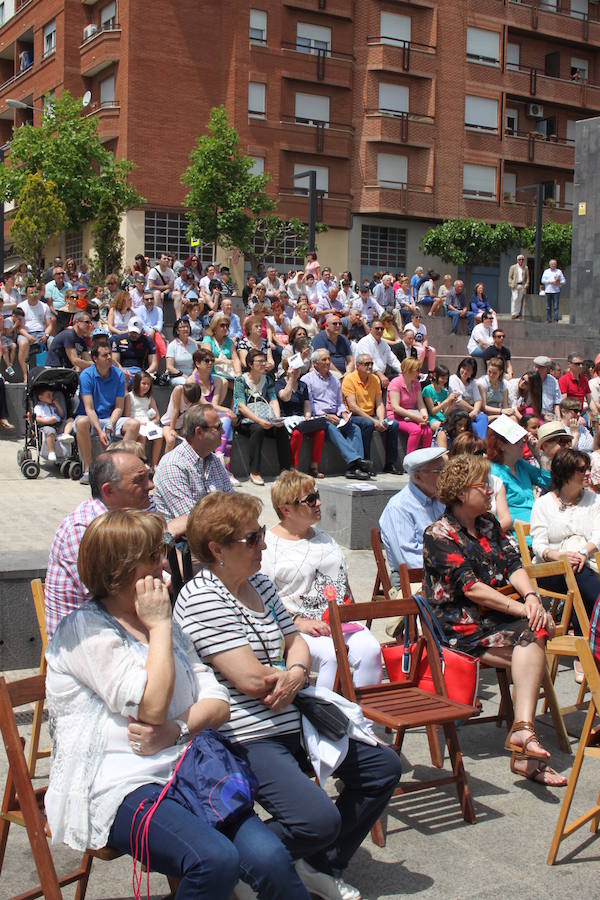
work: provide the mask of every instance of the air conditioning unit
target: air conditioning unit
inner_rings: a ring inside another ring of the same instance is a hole
[[[88,24],[83,30],[83,40],[86,41],[98,32],[98,27],[94,24]]]
[[[544,115],[543,107],[541,104],[531,103],[526,106],[526,114],[528,117],[541,119]]]

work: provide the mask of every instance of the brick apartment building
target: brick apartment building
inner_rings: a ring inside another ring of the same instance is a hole
[[[396,271],[422,261],[417,245],[429,224],[459,215],[524,226],[533,222],[532,195],[519,188],[543,182],[546,200],[545,219],[567,222],[572,216],[575,121],[600,114],[600,18],[598,1],[586,0],[401,0],[235,0],[145,0],[6,0],[0,9],[0,142],[10,141],[13,126],[38,119],[45,93],[66,88],[79,97],[90,90],[92,99],[84,114],[97,117],[100,137],[109,148],[136,161],[135,184],[147,201],[145,209],[129,211],[123,226],[128,260],[142,247],[153,256],[166,246],[185,253],[186,242],[180,177],[197,136],[203,132],[211,106],[224,103],[248,153],[255,158],[255,171],[269,171],[281,214],[307,219],[305,188],[292,176],[310,167],[316,167],[320,217],[330,228],[319,240],[320,256],[339,270],[350,266],[356,278],[386,264]],[[508,259],[482,272],[491,298],[498,292],[506,306],[504,284]],[[88,247],[88,235],[68,235],[67,251],[79,256]],[[35,109],[16,109],[6,104],[7,98],[24,102]],[[292,246],[278,264],[294,265]]]

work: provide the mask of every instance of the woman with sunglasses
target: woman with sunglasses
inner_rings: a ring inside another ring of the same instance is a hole
[[[223,378],[211,375],[215,361],[214,356],[208,347],[202,346],[193,354],[194,370],[186,382],[195,384],[200,388],[202,396],[201,403],[210,404],[216,409],[223,427],[221,434],[221,443],[216,453],[221,459],[229,475],[233,487],[239,486],[240,483],[230,471],[230,463],[233,434],[233,427],[237,422],[237,416],[232,409],[224,405],[227,394],[227,381]]]
[[[230,382],[242,372],[242,366],[234,342],[229,334],[230,319],[224,315],[220,315],[212,319],[201,344],[211,351],[215,358],[215,363],[211,374],[219,376]]]
[[[229,739],[242,745],[259,783],[256,801],[273,816],[271,827],[297,861],[296,868],[309,891],[320,897],[359,900],[360,892],[343,881],[343,871],[375,821],[382,813],[400,777],[400,760],[390,748],[368,745],[349,738],[348,754],[334,772],[344,785],[336,803],[302,771],[308,760],[301,743],[300,716],[292,701],[308,681],[310,658],[308,647],[278,596],[272,582],[260,572],[265,530],[257,522],[263,505],[257,498],[242,494],[211,493],[201,499],[188,518],[187,535],[192,553],[204,566],[183,588],[175,604],[174,619],[192,639],[200,658],[214,667],[218,681],[230,691],[231,718],[221,729]]]
[[[511,772],[548,786],[566,786],[566,779],[549,767],[550,753],[544,749],[534,729],[535,712],[546,665],[544,647],[546,638],[554,634],[554,625],[551,615],[546,612],[523,567],[518,553],[490,511],[491,493],[489,462],[484,457],[463,455],[452,458],[438,479],[437,498],[447,506],[443,517],[425,529],[423,549],[425,593],[447,638],[456,649],[479,656],[481,661],[496,668],[509,668],[515,686],[514,699],[515,720],[504,747],[511,752]],[[519,598],[510,599],[495,587],[512,585]]]
[[[271,488],[271,501],[280,522],[265,534],[266,549],[263,554],[261,570],[273,583],[283,604],[308,645],[311,656],[311,670],[318,672],[316,685],[333,691],[337,670],[336,654],[326,616],[329,600],[334,600],[339,604],[352,601],[345,558],[341,549],[331,536],[315,527],[321,521],[321,501],[313,478],[294,470],[282,472]],[[380,643],[367,628],[357,623],[349,623],[342,628],[356,687],[380,683],[382,676]]]
[[[190,640],[172,620],[169,595],[162,581],[164,520],[156,514],[127,510],[107,511],[92,522],[82,538],[78,560],[79,575],[94,597],[61,622],[48,647],[47,699],[55,725],[53,761],[45,803],[54,838],[80,850],[107,846],[130,854],[132,837],[140,821],[139,804],[144,801],[146,811],[158,796],[190,739],[206,728],[218,728],[229,719],[229,695],[208,666],[200,662]],[[308,899],[290,856],[274,833],[252,813],[223,831],[210,827],[205,820],[170,798],[163,799],[152,816],[148,833],[150,869],[181,878],[175,897],[228,900],[240,877],[263,897]],[[209,800],[198,787],[198,801]]]

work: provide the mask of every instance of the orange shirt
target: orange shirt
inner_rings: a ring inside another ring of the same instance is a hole
[[[345,376],[341,384],[342,394],[347,407],[348,406],[347,399],[348,395],[354,395],[356,404],[368,416],[374,416],[377,404],[382,398],[382,394],[381,385],[378,377],[370,373],[366,385],[361,380],[357,370]]]

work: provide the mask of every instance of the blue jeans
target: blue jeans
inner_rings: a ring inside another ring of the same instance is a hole
[[[243,747],[259,782],[256,799],[274,818],[269,824],[295,859],[303,858],[318,871],[339,877],[371,828],[383,813],[401,777],[401,762],[396,753],[389,747],[372,746],[350,739],[348,754],[335,771],[335,776],[343,782],[344,788],[334,804],[324,791],[302,771],[308,759],[301,748],[299,732],[245,743]]]
[[[552,322],[553,317],[556,323],[559,319],[559,309],[560,291],[557,292],[545,293],[546,301],[546,307],[547,323]]]
[[[151,870],[181,878],[175,900],[229,900],[239,877],[248,882],[261,898],[309,900],[309,895],[297,875],[290,854],[272,831],[253,814],[223,833],[209,826],[201,819],[173,800],[164,799],[159,805],[151,820],[149,830],[150,866]],[[133,818],[140,801],[147,800],[146,809],[160,794],[162,786],[148,783],[127,795],[119,807],[108,838],[109,847],[130,853],[130,835]],[[140,822],[141,814],[137,815],[136,826]]]
[[[484,352],[481,347],[476,347],[475,349],[471,351],[470,356],[473,357],[481,358],[484,356]]]
[[[447,314],[452,320],[451,332],[455,334],[457,333],[458,322],[461,317],[459,312],[447,308]],[[466,318],[469,335],[473,329],[475,316],[473,312],[469,310],[464,318]]]
[[[336,448],[343,458],[346,465],[364,458],[363,443],[359,427],[350,422],[340,428],[336,427],[330,423],[327,423],[326,436]]]
[[[396,464],[398,456],[398,424],[396,420],[387,429],[384,436],[385,444],[385,466],[390,467]],[[370,419],[353,415],[352,422],[359,427],[361,432],[365,459],[370,459],[372,436],[375,428],[374,424]]]

